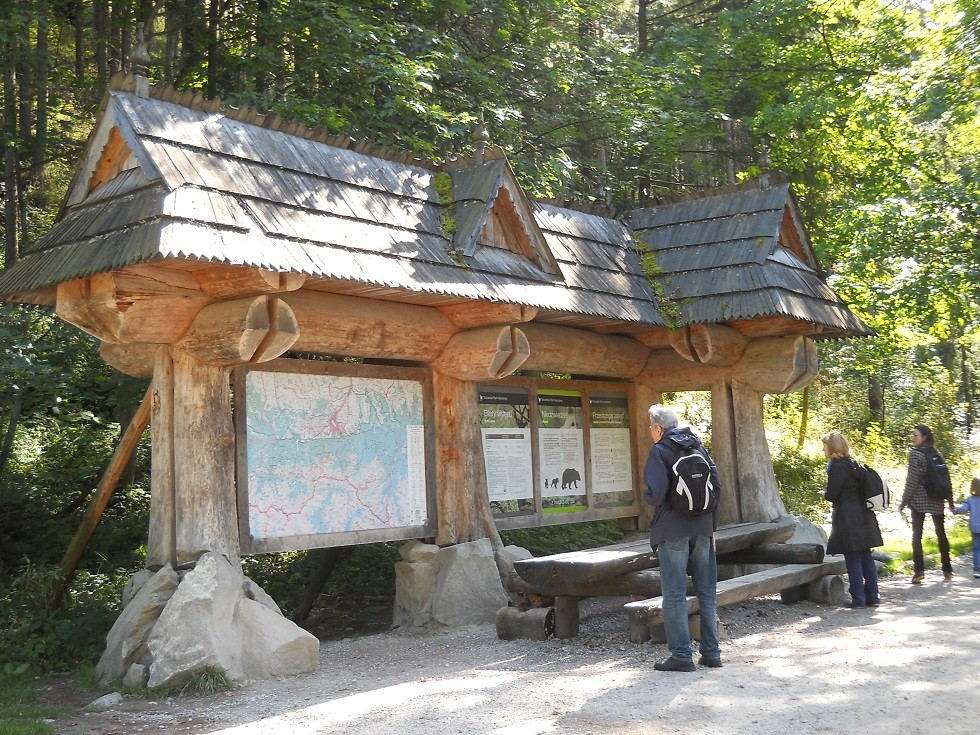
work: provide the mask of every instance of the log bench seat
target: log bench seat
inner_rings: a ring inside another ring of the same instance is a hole
[[[789,564],[718,582],[717,588],[717,603],[718,607],[777,592],[815,581],[824,576],[846,573],[846,564],[841,556],[817,564]],[[659,596],[649,599],[627,603],[624,607],[629,621],[630,640],[635,643],[643,643],[650,639],[650,625],[663,623],[663,597]],[[698,611],[698,597],[687,596],[687,609],[689,615]]]

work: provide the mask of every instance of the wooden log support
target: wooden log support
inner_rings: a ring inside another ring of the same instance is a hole
[[[784,589],[811,582],[827,574],[839,574],[846,571],[844,560],[840,558],[813,565],[787,565],[719,582],[717,586],[717,607],[739,602],[763,595],[776,593]],[[663,597],[627,603],[624,607],[630,624],[630,640],[635,643],[642,643],[649,640],[649,626],[663,622]],[[697,612],[699,606],[697,596],[687,596],[687,611],[689,615]]]
[[[655,597],[661,595],[661,583],[659,570],[647,569],[582,584],[574,584],[566,582],[556,575],[541,585],[533,586],[523,579],[515,572],[509,573],[506,580],[507,588],[511,593],[554,597],[569,596],[580,598],[599,596],[641,596],[645,598]]]
[[[734,489],[739,504],[738,519],[747,522],[759,522],[776,519],[786,514],[785,506],[779,493],[765,432],[763,416],[763,395],[750,386],[733,380],[730,387],[732,415],[729,420],[735,428],[735,443],[737,462],[737,485]]]
[[[358,297],[301,290],[279,295],[292,310],[299,326],[299,336],[293,346],[295,350],[337,355],[430,362],[438,358],[457,329],[437,308],[375,300]]]
[[[514,568],[518,575],[536,591],[549,584],[554,584],[553,575],[569,585],[585,585],[624,574],[654,567],[658,564],[657,555],[645,540],[590,550],[572,552],[515,561]],[[787,540],[795,530],[795,523],[791,518],[785,517],[777,522],[744,524],[721,527],[716,531],[716,553],[721,554],[767,543],[777,543]]]
[[[99,354],[106,363],[124,374],[134,377],[148,377],[152,375],[156,355],[161,345],[144,343],[112,343],[102,341],[100,345]]]
[[[736,380],[761,393],[785,393],[801,390],[815,378],[819,369],[816,347],[812,339],[802,336],[760,338],[749,341],[740,359],[732,365],[690,362],[672,349],[653,351],[642,371],[635,377],[635,381],[661,391],[708,390],[717,380]]]
[[[459,380],[475,382],[499,379],[508,376],[521,367],[530,354],[528,340],[520,329],[512,326],[496,326],[469,330],[457,333],[452,337],[440,356],[432,364],[433,368],[445,375],[451,376]]]
[[[534,319],[538,312],[538,308],[505,303],[475,302],[469,302],[463,304],[439,307],[440,311],[459,329],[469,329],[493,325],[507,325],[528,322]]]
[[[143,343],[170,344],[181,338],[199,311],[212,299],[199,290],[197,284],[189,274],[170,269],[143,267],[124,269],[63,283],[58,286],[56,311],[60,317],[101,340],[110,343]]]
[[[579,600],[577,596],[564,595],[555,597],[554,612],[554,634],[556,638],[563,639],[573,638],[579,634]]]
[[[653,444],[649,429],[649,407],[662,401],[662,394],[645,385],[634,384],[634,400],[630,402],[630,423],[635,429],[630,431],[634,454],[634,476],[639,498],[640,509],[637,522],[639,528],[649,528],[654,512],[654,508],[643,500],[643,494],[646,489],[644,478],[644,471],[649,452]]]
[[[523,365],[523,370],[547,371],[606,377],[629,378],[636,376],[645,366],[649,350],[638,341],[628,337],[605,335],[578,329],[534,322],[522,325],[521,329],[529,342],[531,354]]]
[[[814,564],[823,562],[825,551],[823,544],[813,543],[811,544],[766,544],[739,550],[718,555],[717,564]]]
[[[145,564],[148,569],[155,571],[168,564],[176,567],[175,538],[175,486],[174,445],[174,380],[173,351],[170,346],[163,346],[157,350],[150,388],[152,392],[151,415],[151,493],[149,526]]]
[[[261,361],[278,357],[295,342],[298,336],[298,327],[291,309],[278,299],[265,296],[259,296],[212,304],[202,309],[197,315],[184,337],[175,346],[206,364],[231,366],[253,361]]]
[[[670,334],[670,344],[678,354],[688,361],[706,365],[727,366],[736,364],[744,354],[749,339],[740,332],[726,325],[702,324],[692,324]]]
[[[554,608],[550,607],[538,608],[533,608],[526,611],[522,611],[515,607],[504,607],[498,610],[495,622],[496,630],[499,639],[504,640],[527,639],[543,641],[554,634]]]
[[[482,458],[482,440],[476,389],[471,384],[432,370],[432,382],[434,399],[437,516],[438,522],[436,541],[440,546],[470,541],[484,537],[481,530],[482,524],[475,499],[475,493],[487,494],[486,470]]]
[[[226,265],[212,265],[206,269],[195,270],[191,273],[202,291],[206,294],[217,299],[226,299],[299,290],[303,286],[307,277],[301,273],[271,271],[263,269]]]

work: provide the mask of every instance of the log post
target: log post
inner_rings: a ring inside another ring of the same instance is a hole
[[[646,490],[644,478],[644,471],[648,455],[652,445],[652,439],[649,430],[649,406],[662,402],[662,394],[646,385],[635,383],[634,399],[631,406],[631,413],[630,422],[633,427],[632,438],[635,460],[635,470],[634,474],[639,495],[640,507],[637,523],[640,529],[648,529],[652,520],[653,508],[643,500],[643,494]]]
[[[579,631],[579,599],[575,596],[564,595],[555,597],[554,612],[554,634],[556,638],[565,639],[577,636]]]
[[[540,608],[533,608],[526,611],[522,611],[515,607],[503,607],[498,611],[495,622],[498,638],[502,640],[527,639],[544,641],[554,633],[554,609],[550,607]]]
[[[174,351],[173,443],[175,543],[175,557],[178,566],[191,565],[206,551],[224,555],[234,563],[240,558],[237,520],[237,501],[234,482],[234,431],[232,419],[228,368],[205,364],[185,352]]]
[[[720,524],[733,524],[745,522],[741,510],[741,490],[738,480],[738,466],[736,444],[736,424],[733,406],[730,380],[718,379],[712,384],[711,395],[712,426],[711,433],[711,454],[717,466],[721,485],[720,510]]]
[[[434,369],[431,373],[434,399],[437,513],[438,517],[437,544],[446,545],[470,541],[484,536],[475,500],[475,493],[488,494],[480,428],[477,392],[474,385],[440,373]]]
[[[157,349],[151,385],[151,488],[150,517],[145,566],[153,572],[168,564],[176,567],[175,538],[174,419],[174,380],[173,349],[167,345]]]
[[[732,405],[736,436],[738,483],[740,490],[740,515],[743,522],[771,521],[786,513],[785,506],[780,498],[766,438],[763,417],[763,397],[761,393],[737,381],[732,380]]]

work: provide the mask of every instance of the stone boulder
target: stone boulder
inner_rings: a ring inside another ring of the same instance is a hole
[[[827,533],[820,527],[816,525],[803,516],[794,516],[793,519],[796,526],[794,534],[785,542],[789,544],[822,544],[826,550],[828,539]]]
[[[132,665],[141,661],[147,654],[147,640],[162,611],[178,588],[179,576],[168,564],[154,574],[145,570],[136,574],[127,586],[126,590],[136,589],[135,593],[113,625],[107,637],[106,649],[96,667],[96,673],[102,681],[107,682],[124,676]],[[138,578],[141,582],[134,587],[133,582]]]
[[[420,561],[412,563],[405,561],[395,563],[395,598],[393,616],[393,627],[423,627],[432,621],[432,599],[438,577],[438,563],[434,554],[431,562]]]
[[[232,680],[240,680],[309,672],[315,670],[319,645],[316,638],[282,616],[262,589],[245,578],[239,565],[231,563],[224,556],[208,553],[201,557],[194,568],[186,573],[160,615],[147,640],[147,647],[150,659],[147,686],[152,688],[179,683],[210,666],[223,670]]]
[[[489,539],[485,538],[440,549],[438,553],[438,577],[432,600],[432,616],[436,622],[449,626],[460,626],[472,624],[494,624],[498,610],[509,603],[501,583],[492,545]]]

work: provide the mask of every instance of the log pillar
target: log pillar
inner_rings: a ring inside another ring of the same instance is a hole
[[[158,349],[153,380],[151,494],[150,526],[147,549],[147,568],[155,569],[169,563],[177,567],[192,566],[203,553],[212,551],[236,563],[240,554],[237,521],[237,502],[234,480],[234,437],[228,368],[205,364],[185,352],[168,347]]]
[[[653,512],[653,507],[643,500],[643,494],[646,490],[644,478],[644,471],[648,455],[652,445],[652,439],[649,430],[649,406],[662,402],[662,393],[642,384],[635,384],[634,399],[631,408],[631,415],[630,420],[633,427],[632,437],[635,460],[635,475],[638,488],[640,504],[639,514],[637,522],[640,529],[648,529],[652,520]]]
[[[763,417],[763,394],[736,380],[721,379],[714,382],[712,388],[712,455],[718,467],[722,486],[721,511],[721,523],[767,522],[787,513],[779,495],[766,438]]]
[[[457,544],[486,536],[481,531],[482,522],[476,500],[477,492],[487,496],[488,491],[482,446],[477,392],[474,384],[454,378],[432,370],[432,382],[434,399],[437,515],[438,521],[436,543],[440,545]]]

